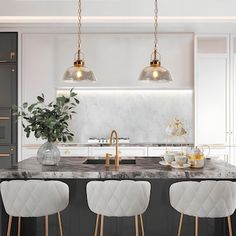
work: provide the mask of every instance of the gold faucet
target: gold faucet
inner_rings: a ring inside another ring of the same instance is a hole
[[[113,136],[115,135],[116,144],[116,148],[115,161],[115,168],[117,169],[119,168],[120,160],[118,146],[119,145],[118,140],[118,135],[116,130],[114,130],[111,132],[110,139],[110,145],[114,144],[113,143],[112,140],[113,142]]]

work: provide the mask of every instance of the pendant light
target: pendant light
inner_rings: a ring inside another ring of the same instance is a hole
[[[81,20],[82,16],[81,15],[82,11],[81,4],[81,0],[78,0],[78,50],[75,56],[74,66],[68,68],[64,74],[63,79],[66,82],[70,82],[89,81],[96,81],[96,79],[93,73],[89,68],[85,67],[84,58],[83,54],[81,50]]]
[[[172,79],[169,71],[163,67],[161,65],[161,58],[160,54],[158,50],[158,4],[157,0],[155,0],[154,20],[154,30],[155,28],[154,35],[154,49],[152,54],[151,55],[151,59],[150,66],[144,68],[140,75],[139,80],[144,81],[166,82],[168,82],[172,81]]]

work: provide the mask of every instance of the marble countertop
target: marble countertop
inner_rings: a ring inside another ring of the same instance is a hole
[[[170,167],[166,167],[159,164],[160,158],[155,157],[151,158],[150,157],[136,158],[136,164],[122,164],[118,170],[115,170],[114,165],[111,165],[109,169],[107,170],[104,165],[98,164],[83,164],[89,157],[62,157],[58,166],[42,166],[38,163],[36,158],[32,157],[17,164],[17,166],[7,169],[0,169],[0,179],[16,179],[20,178],[29,179],[33,178],[44,179],[232,179],[236,178],[236,166],[234,166],[222,161],[210,159],[206,160],[205,167],[202,169],[193,169],[189,168],[185,169],[174,169]]]

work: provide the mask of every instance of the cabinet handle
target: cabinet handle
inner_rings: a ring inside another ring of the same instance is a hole
[[[0,60],[0,63],[8,63],[10,61],[4,60]]]
[[[0,120],[10,120],[10,117],[0,117]]]
[[[10,58],[12,61],[15,57],[15,52],[11,52],[10,54]]]
[[[0,157],[10,157],[10,154],[6,154],[0,153]]]

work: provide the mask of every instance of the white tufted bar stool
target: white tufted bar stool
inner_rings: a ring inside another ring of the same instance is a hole
[[[137,181],[125,180],[121,181],[111,180],[106,181],[92,181],[87,184],[87,195],[88,205],[91,211],[97,214],[96,224],[95,229],[95,236],[99,235],[98,234],[98,224],[101,217],[100,230],[100,236],[103,236],[104,216],[113,217],[135,217],[135,226],[136,236],[140,235],[139,234],[139,218],[141,224],[142,236],[144,236],[144,226],[143,222],[142,215],[146,210],[148,206],[149,202],[151,186],[149,182],[143,181]]]
[[[186,182],[181,182],[171,185],[170,190],[170,202],[173,208],[180,212],[181,214],[178,231],[178,236],[180,236],[182,227],[183,218],[183,214],[195,217],[195,236],[198,236],[198,218],[218,218],[227,217],[229,233],[230,236],[232,236],[231,216],[235,210],[235,200],[236,202],[235,194],[236,192],[234,183],[230,181],[204,181],[198,182],[188,181]]]
[[[63,232],[61,219],[60,212],[66,208],[69,202],[69,187],[64,183],[57,181],[30,180],[25,181],[23,180],[13,180],[11,181],[5,181],[1,183],[1,193],[4,206],[6,211],[9,216],[7,232],[7,236],[10,236],[11,232],[12,217],[18,217],[18,236],[20,236],[21,224],[21,217],[38,217],[45,216],[45,236],[48,236],[48,215],[57,213],[59,223],[60,235],[63,236]]]

